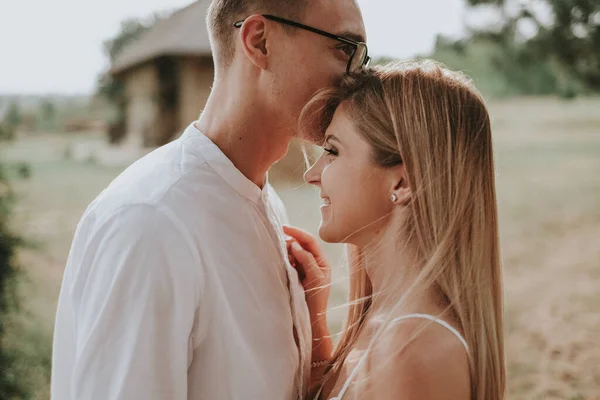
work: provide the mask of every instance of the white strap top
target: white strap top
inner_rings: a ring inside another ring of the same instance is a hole
[[[441,325],[447,329],[457,337],[463,345],[468,354],[468,346],[466,341],[459,332],[448,323],[433,316],[426,314],[411,314],[402,316],[393,320],[392,323],[411,318],[421,318],[430,320]],[[339,393],[337,397],[330,398],[330,400],[341,400],[344,395],[355,377],[359,371],[360,368],[366,359],[367,358],[368,350],[363,355],[354,369],[346,381]]]

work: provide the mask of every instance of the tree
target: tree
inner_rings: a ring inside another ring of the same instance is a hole
[[[52,121],[56,118],[56,114],[57,112],[55,104],[53,103],[51,99],[45,99],[41,102],[40,106],[40,110],[41,116],[44,120],[48,121]]]
[[[9,106],[3,122],[7,123],[10,127],[14,128],[18,127],[21,123],[23,118],[20,107],[17,101],[12,101]]]
[[[55,104],[51,98],[43,98],[39,106],[38,114],[36,116],[36,123],[38,130],[39,128],[51,131],[57,128],[58,117],[58,113],[57,108]]]
[[[115,116],[109,124],[108,134],[110,143],[116,143],[124,137],[126,128],[125,123],[125,111],[126,105],[125,88],[122,80],[115,76],[108,70],[98,78],[98,84],[97,95],[105,99],[115,107],[116,111]],[[160,14],[154,14],[145,21],[134,19],[130,19],[121,23],[121,28],[119,32],[113,39],[107,40],[104,44],[104,52],[109,59],[111,66],[116,60],[124,49],[132,42],[149,29],[162,18]]]
[[[16,250],[22,243],[21,239],[12,233],[8,225],[13,198],[7,178],[0,164],[0,399],[10,399],[25,398],[26,389],[20,383],[20,377],[14,368],[15,354],[8,349],[4,340],[4,336],[7,326],[7,317],[17,306],[15,287],[15,279],[17,271],[16,260]]]
[[[122,22],[120,31],[115,38],[108,40],[104,44],[104,52],[109,59],[111,66],[115,61],[124,48],[149,28],[149,27],[138,20],[133,19]],[[98,82],[98,94],[108,100],[117,104],[123,100],[124,96],[124,88],[119,79],[115,78],[111,72],[107,71],[100,76]]]
[[[161,14],[156,13],[144,20],[134,19],[130,19],[123,21],[119,32],[115,37],[104,42],[104,52],[112,65],[127,46],[142,34],[148,30],[163,18]],[[122,87],[118,87],[118,82],[111,73],[107,71],[99,77],[98,94],[99,94],[110,100],[118,98],[122,95]]]
[[[578,80],[591,90],[600,91],[600,0],[545,0],[538,2],[526,2],[514,0],[467,0],[468,5],[475,9],[485,7],[494,9],[499,17],[499,23],[491,27],[476,30],[475,34],[493,39],[509,51],[509,57],[523,64],[530,64],[538,60],[545,60],[555,64],[555,66]],[[524,35],[518,28],[524,24],[534,25],[535,33],[530,36]]]

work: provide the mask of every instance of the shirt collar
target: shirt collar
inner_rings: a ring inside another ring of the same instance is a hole
[[[195,127],[195,122],[188,126],[180,138],[191,151],[199,154],[223,179],[227,183],[240,194],[255,203],[258,203],[267,193],[268,181],[266,181],[263,190],[250,180],[240,171],[234,165],[221,150],[217,145]]]

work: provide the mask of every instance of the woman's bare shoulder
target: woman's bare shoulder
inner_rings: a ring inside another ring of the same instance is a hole
[[[374,346],[370,355],[369,366],[370,388],[373,392],[372,398],[383,399],[395,399],[400,398],[408,400],[415,399],[423,400],[434,399],[444,399],[469,400],[470,394],[469,362],[466,350],[460,340],[444,326],[426,319],[412,318],[396,322],[386,328],[381,337]]]

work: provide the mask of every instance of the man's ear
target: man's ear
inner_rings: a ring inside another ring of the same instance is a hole
[[[261,69],[266,69],[268,65],[267,31],[268,27],[266,19],[259,15],[252,15],[245,20],[240,30],[240,36],[242,45],[244,52],[250,61],[257,67]]]

